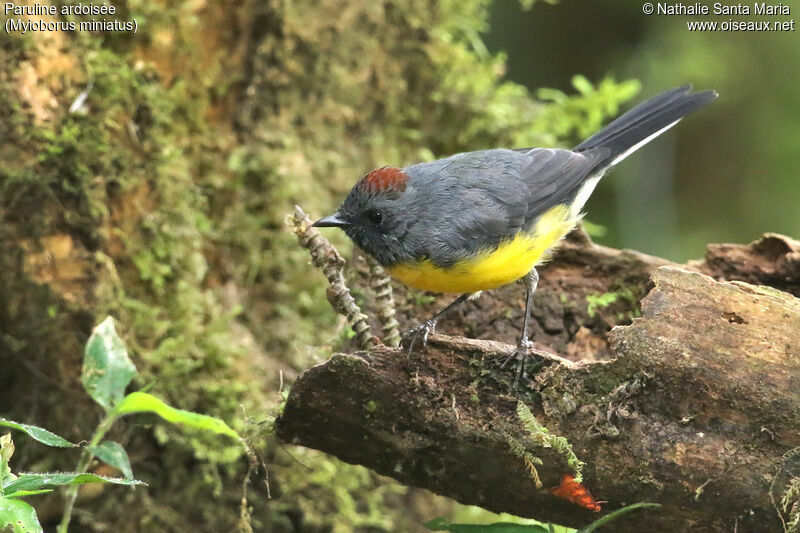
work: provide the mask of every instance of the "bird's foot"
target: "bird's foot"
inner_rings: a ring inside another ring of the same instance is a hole
[[[414,345],[421,335],[422,337],[422,346],[426,348],[429,335],[434,333],[437,325],[437,320],[430,319],[403,334],[403,338],[410,338],[407,355],[410,356],[413,350]]]
[[[513,391],[517,391],[519,386],[520,378],[527,380],[528,376],[527,377],[526,363],[529,356],[529,352],[533,345],[531,341],[523,337],[520,341],[516,348],[506,360],[502,364],[500,368],[503,369],[510,360],[517,358],[517,367],[514,382],[512,388]]]

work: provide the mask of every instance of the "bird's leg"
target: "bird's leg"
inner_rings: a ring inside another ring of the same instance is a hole
[[[460,296],[434,315],[427,321],[405,333],[404,336],[411,336],[411,340],[409,345],[408,354],[411,354],[414,344],[419,336],[423,335],[422,343],[423,347],[427,345],[428,336],[435,331],[436,326],[441,317],[451,310],[472,297],[478,293],[467,293]]]
[[[538,284],[539,278],[538,273],[534,267],[523,279],[526,286],[526,299],[523,325],[521,338],[517,347],[501,366],[502,369],[512,359],[516,357],[518,364],[513,389],[517,390],[521,376],[527,379],[527,374],[525,370],[525,365],[529,349],[532,344],[528,338],[528,327],[530,318],[533,296]]]

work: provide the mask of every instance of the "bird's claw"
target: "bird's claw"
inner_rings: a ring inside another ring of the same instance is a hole
[[[416,342],[420,335],[422,335],[422,347],[428,346],[427,345],[429,335],[435,332],[437,321],[432,319],[426,321],[418,326],[406,332],[402,337],[410,337],[410,339],[407,356],[410,355]]]
[[[515,358],[518,360],[517,367],[514,383],[511,389],[515,391],[518,389],[520,378],[527,380],[528,376],[527,377],[526,363],[529,355],[529,351],[533,344],[529,339],[522,338],[516,348],[506,360],[502,364],[500,368],[504,368],[508,362]]]

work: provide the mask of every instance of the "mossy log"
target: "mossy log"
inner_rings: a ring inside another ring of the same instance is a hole
[[[639,501],[658,502],[664,506],[615,523],[615,531],[783,531],[773,500],[782,496],[784,454],[800,445],[800,265],[800,243],[778,235],[767,235],[748,246],[711,244],[706,260],[679,266],[654,257],[597,246],[576,232],[541,271],[540,289],[535,299],[536,347],[558,352],[531,365],[527,383],[516,395],[509,392],[514,370],[500,365],[513,348],[510,344],[521,308],[522,287],[504,288],[467,305],[444,327],[459,333],[479,332],[484,341],[459,336],[433,335],[426,349],[407,355],[406,351],[379,346],[367,352],[337,355],[305,372],[294,385],[276,428],[284,440],[321,450],[395,478],[485,508],[572,526],[585,524],[598,516],[537,488],[525,466],[507,443],[510,435],[543,461],[537,470],[545,488],[557,485],[560,474],[570,471],[562,455],[537,446],[516,415],[517,399],[524,401],[550,433],[566,437],[585,464],[584,482],[608,510]]]

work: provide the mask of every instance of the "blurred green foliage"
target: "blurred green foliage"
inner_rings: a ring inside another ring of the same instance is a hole
[[[797,170],[800,166],[800,110],[796,82],[800,73],[800,32],[688,32],[687,20],[726,20],[731,17],[646,16],[642,12],[642,3],[631,0],[606,0],[591,2],[563,0],[554,5],[539,2],[526,11],[514,2],[496,2],[491,12],[491,29],[486,38],[488,49],[507,53],[510,78],[529,87],[567,88],[576,72],[593,79],[612,74],[641,81],[641,98],[684,83],[718,90],[720,97],[714,104],[683,121],[676,129],[633,156],[602,181],[586,208],[589,219],[609,229],[608,235],[598,241],[614,246],[629,247],[680,261],[702,256],[707,242],[748,242],[769,231],[800,237],[800,183]],[[764,17],[760,20],[788,20],[793,17]],[[732,17],[736,20],[756,20],[752,17]],[[576,144],[583,134],[568,139]]]

